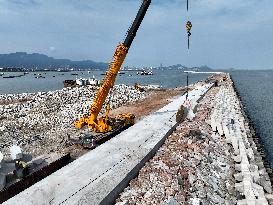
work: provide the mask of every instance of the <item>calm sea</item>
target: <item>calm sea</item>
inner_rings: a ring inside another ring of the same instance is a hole
[[[63,87],[63,81],[69,79],[74,80],[77,78],[91,78],[94,74],[95,78],[96,78],[101,80],[104,76],[102,71],[91,71],[89,74],[86,70],[85,72],[31,72],[22,77],[10,78],[6,78],[0,77],[0,94],[16,93],[31,92],[46,91],[62,89]],[[137,71],[126,71],[125,74],[118,75],[116,80],[116,84],[121,84],[134,85],[136,82],[142,84],[155,84],[160,85],[165,88],[172,88],[186,85],[186,75],[183,71],[179,70],[153,70],[153,75],[149,75],[145,76],[137,75]],[[204,79],[210,75],[204,74],[189,74],[189,83],[193,83],[198,81]],[[5,76],[16,75],[20,75],[23,73],[5,73],[4,77]],[[46,78],[34,78],[39,74],[40,74]],[[79,74],[77,75],[70,75],[72,74]]]
[[[248,114],[254,124],[255,129],[260,138],[261,143],[267,156],[269,162],[273,169],[273,70],[268,71],[237,71],[231,72],[236,87],[241,97],[242,103],[243,103]]]

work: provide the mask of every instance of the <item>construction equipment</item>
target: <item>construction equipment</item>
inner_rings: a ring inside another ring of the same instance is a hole
[[[110,109],[110,105],[108,104],[106,109],[105,116],[98,118],[100,112],[108,94],[110,90],[114,85],[116,77],[126,56],[139,28],[151,2],[151,0],[143,0],[143,1],[135,19],[130,29],[128,30],[126,38],[123,43],[119,44],[116,49],[113,58],[112,62],[110,64],[102,84],[98,91],[90,108],[89,109],[89,114],[82,117],[77,121],[74,124],[76,128],[82,128],[86,125],[92,130],[98,133],[104,133],[113,131],[113,124],[117,123],[126,126],[134,123],[134,115],[130,114],[124,114],[120,115],[113,119],[111,119],[108,117]]]
[[[28,175],[29,173],[29,165],[25,162],[21,160],[17,159],[15,162],[15,168],[14,173],[18,178],[22,178]]]

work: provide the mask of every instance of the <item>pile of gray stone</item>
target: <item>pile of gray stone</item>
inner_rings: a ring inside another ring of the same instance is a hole
[[[23,148],[26,152],[30,153],[34,156],[48,152],[55,151],[67,146],[69,137],[78,132],[72,125],[74,121],[84,114],[87,114],[94,97],[98,88],[97,87],[87,86],[88,87],[65,88],[61,90],[45,92],[14,94],[0,95],[0,148],[4,153],[7,152],[9,146],[16,144]],[[116,85],[108,96],[105,102],[111,101],[111,108],[113,109],[125,104],[136,101],[145,97],[147,93],[136,90],[133,86],[121,85]],[[100,112],[104,114],[105,108],[105,104]]]
[[[133,179],[130,184],[120,195],[116,202],[117,205],[133,204],[157,204],[168,205],[191,204],[195,205],[208,204],[273,204],[272,186],[264,165],[253,140],[249,125],[245,117],[239,100],[232,86],[232,82],[227,74],[227,81],[220,83],[220,87],[215,87],[207,93],[197,107],[197,111],[194,118],[190,121],[185,121],[179,125],[176,131],[168,137],[164,145],[160,148],[155,156],[149,161],[145,165],[141,170],[137,178]]]
[[[130,182],[130,186],[127,187],[117,200],[117,205],[128,204],[160,204],[164,205],[193,204],[197,205],[202,204],[236,204],[237,200],[235,188],[235,181],[233,176],[234,170],[234,164],[230,155],[231,151],[231,147],[226,142],[218,133],[214,133],[209,125],[206,121],[212,108],[217,88],[213,88],[203,99],[198,105],[195,118],[191,121],[185,121],[177,127],[177,130],[168,138],[163,146],[159,149],[157,153],[141,170],[138,177]]]

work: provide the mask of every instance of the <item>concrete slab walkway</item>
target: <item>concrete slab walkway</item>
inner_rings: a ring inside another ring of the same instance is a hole
[[[166,137],[175,129],[176,124],[176,114],[179,108],[186,98],[184,94],[156,112],[148,116],[114,138],[110,140],[61,169],[14,197],[2,204],[5,205],[17,205],[22,204],[26,205],[47,204],[109,204],[113,203],[118,194],[125,188],[130,180],[136,176],[138,172],[145,162],[151,158],[158,149],[164,142]],[[197,85],[195,89],[189,92],[189,98],[194,105],[208,90],[213,84],[207,84],[203,85]]]

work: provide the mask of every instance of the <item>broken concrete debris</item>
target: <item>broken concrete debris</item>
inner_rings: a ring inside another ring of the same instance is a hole
[[[197,106],[195,116],[191,121],[186,120],[179,125],[174,133],[168,137],[163,146],[158,150],[156,155],[150,160],[145,165],[140,171],[138,177],[132,180],[127,188],[120,195],[115,204],[160,204],[164,205],[171,204],[259,204],[273,204],[272,186],[267,173],[261,160],[259,153],[255,152],[255,148],[250,131],[249,126],[242,113],[240,102],[234,91],[230,77],[227,74],[226,81],[221,82],[222,76],[218,76],[218,87],[211,88]]]
[[[7,147],[11,146],[15,142],[28,153],[36,156],[50,152],[60,150],[70,144],[69,137],[73,138],[74,135],[78,136],[78,131],[71,125],[75,120],[82,115],[88,113],[89,107],[93,100],[95,93],[98,88],[93,86],[85,86],[87,87],[65,88],[61,90],[45,92],[32,93],[12,94],[0,95],[0,148],[3,153],[8,153]],[[133,102],[142,99],[146,96],[146,92],[141,92],[135,89],[134,87],[121,84],[114,86],[108,98],[111,98],[111,107],[116,108],[126,103]],[[104,113],[105,106],[101,112]],[[106,98],[106,102],[110,101]]]

